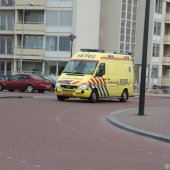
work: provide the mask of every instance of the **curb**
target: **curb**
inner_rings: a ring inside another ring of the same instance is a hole
[[[11,98],[11,99],[14,98],[33,98],[33,96],[0,96],[0,98],[4,99]]]
[[[107,119],[110,123],[115,125],[116,126],[127,131],[133,132],[133,133],[144,136],[154,139],[168,143],[170,143],[170,136],[163,135],[156,133],[155,133],[141,129],[134,127],[120,121],[116,118],[116,115],[121,113],[124,112],[133,110],[135,109],[127,109],[123,110],[120,110],[109,114],[107,118]]]

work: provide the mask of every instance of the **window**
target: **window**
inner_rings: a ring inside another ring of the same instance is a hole
[[[122,0],[122,16],[121,25],[120,42],[120,52],[124,52],[123,53],[131,51],[132,53],[131,49],[132,43],[135,44],[136,32],[136,24],[137,6],[137,0]]]
[[[46,50],[49,51],[57,51],[58,37],[54,37],[50,36],[48,37],[46,37]]]
[[[137,0],[134,0],[133,5],[136,6],[137,6]]]
[[[104,75],[105,75],[105,63],[100,63],[99,67],[96,73],[96,75],[100,77]]]
[[[126,12],[122,12],[122,17],[124,20],[126,16]]]
[[[155,13],[162,14],[162,8],[163,0],[156,0],[155,9]]]
[[[155,57],[159,57],[160,48],[160,44],[158,44],[154,43],[153,45],[153,49],[152,56]]]
[[[48,27],[49,26],[58,26],[59,20],[59,12],[57,11],[47,11],[46,18]]]
[[[161,34],[161,23],[157,22],[155,22],[154,25],[154,35],[160,36]]]
[[[59,51],[70,51],[70,39],[71,38],[62,36],[60,37],[59,38]]]
[[[13,38],[11,37],[6,37],[6,45],[7,43],[6,48],[6,54],[12,54],[13,52]]]
[[[14,38],[13,37],[1,36],[0,37],[0,54],[12,54],[13,52],[13,46]]]
[[[5,54],[5,48],[6,46],[5,43],[6,45],[5,41],[6,41],[5,37],[0,37],[0,54]]]
[[[128,42],[129,44],[130,40],[130,36],[126,36],[126,42]]]
[[[121,35],[120,40],[121,42],[125,42],[124,41],[125,36],[123,35]]]
[[[121,34],[124,34],[125,32],[125,28],[123,26],[121,29]]]
[[[42,49],[43,47],[43,36],[25,36],[24,39],[24,47],[27,48],[35,49],[39,48]]]
[[[126,4],[122,4],[122,11],[126,11]]]
[[[10,12],[0,12],[0,30],[13,30],[14,28],[14,13]]]
[[[121,22],[121,27],[125,27],[125,20],[122,19]]]
[[[131,5],[132,4],[132,0],[128,0],[128,4]]]
[[[25,11],[25,22],[28,23],[43,23],[44,21],[44,15],[43,11]]]
[[[124,51],[124,43],[120,43],[120,50]]]
[[[0,6],[14,6],[14,0],[1,0],[0,2]]]
[[[12,76],[11,75],[10,80],[18,80],[20,76],[21,75],[17,74]]]
[[[91,75],[95,73],[94,72],[98,63],[98,61],[90,61],[76,60],[72,60],[68,62],[63,72],[65,73],[78,74],[76,75],[81,74],[87,74]]]
[[[47,36],[46,39],[46,50],[49,51],[70,51],[70,38],[67,36],[61,36],[57,37]]]
[[[60,26],[72,26],[72,12],[70,11],[61,11],[60,14]]]
[[[154,78],[158,78],[158,65],[152,65],[152,77]]]
[[[50,26],[72,26],[72,11],[47,11],[47,16],[46,14],[47,20],[46,18],[47,22],[47,25]]]
[[[129,52],[130,51],[129,46],[130,48],[130,44],[126,44],[126,46],[125,50]]]
[[[20,75],[19,81],[20,80],[29,80],[29,75]]]
[[[130,36],[128,35],[130,35],[130,31],[131,31],[128,27],[126,30],[126,35]]]
[[[128,5],[128,12],[131,13],[132,7],[131,5]]]

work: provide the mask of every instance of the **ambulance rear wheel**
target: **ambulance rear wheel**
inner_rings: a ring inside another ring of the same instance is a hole
[[[64,101],[66,98],[62,96],[57,96],[58,101]]]
[[[94,103],[98,102],[99,98],[99,97],[98,93],[96,89],[94,89],[91,93],[90,97],[89,98],[89,102]]]
[[[127,101],[129,96],[128,95],[128,91],[126,90],[125,89],[122,93],[121,98],[119,100],[122,102],[126,102]]]

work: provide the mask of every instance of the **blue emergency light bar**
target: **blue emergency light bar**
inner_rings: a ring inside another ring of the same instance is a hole
[[[104,53],[105,51],[106,50],[96,49],[80,49],[80,51],[85,52],[95,52]]]

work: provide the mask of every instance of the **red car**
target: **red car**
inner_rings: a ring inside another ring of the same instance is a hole
[[[0,91],[4,90],[8,90],[12,92],[15,90],[26,91],[29,93],[31,93],[35,91],[33,90],[38,90],[38,92],[43,93],[45,91],[50,91],[51,89],[51,84],[49,80],[46,80],[39,76],[31,74],[17,74],[12,76],[6,80],[0,80]]]

